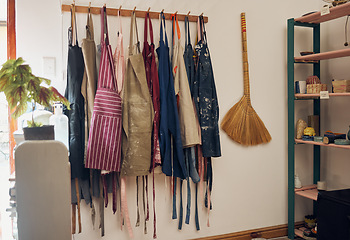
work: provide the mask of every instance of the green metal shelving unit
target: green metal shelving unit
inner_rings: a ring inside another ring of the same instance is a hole
[[[295,27],[307,27],[313,29],[313,49],[314,53],[320,53],[320,24],[297,22],[292,18],[288,20],[288,42],[287,65],[288,77],[287,81],[288,93],[288,238],[293,239],[295,235],[294,231],[295,215],[295,188],[294,184],[295,166],[295,102],[296,100],[294,92],[294,65],[297,64],[294,59],[294,35]],[[314,144],[313,149],[313,183],[316,184],[320,179],[320,146]],[[312,99],[313,103],[313,115],[320,115],[320,99]],[[313,65],[313,75],[320,77],[320,63],[319,62],[307,63]]]
[[[340,147],[333,144],[326,145],[324,144],[317,144],[310,142],[295,140],[295,101],[300,99],[313,101],[313,114],[321,117],[320,106],[320,99],[318,94],[297,94],[299,95],[304,95],[296,97],[294,93],[294,64],[301,64],[300,60],[314,60],[312,61],[301,62],[303,63],[312,65],[313,69],[313,74],[320,78],[320,60],[337,58],[350,56],[350,48],[320,53],[320,23],[325,22],[345,16],[350,15],[350,2],[348,2],[332,8],[330,8],[330,13],[326,14],[322,14],[319,12],[312,13],[296,19],[292,18],[287,21],[288,36],[287,67],[288,77],[287,81],[288,93],[288,235],[289,239],[294,239],[295,235],[295,188],[294,184],[295,164],[295,154],[296,142],[301,143],[313,144],[313,183],[316,184],[320,179],[320,146],[336,147]],[[302,27],[311,28],[313,31],[313,52],[316,54],[300,57],[294,57],[294,32],[296,27]],[[315,200],[317,199],[317,192],[314,186],[307,186],[302,190],[306,190],[300,194],[299,190],[296,194]],[[350,96],[349,92],[345,94],[339,93],[331,93],[331,97],[340,96]],[[302,232],[297,230],[298,236],[302,236]],[[316,202],[314,202],[314,214],[316,214],[315,209]],[[350,149],[350,147],[346,147],[345,148]]]

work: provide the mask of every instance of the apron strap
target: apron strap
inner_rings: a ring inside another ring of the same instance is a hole
[[[119,31],[122,35],[122,25],[120,15],[120,10],[118,10],[117,18],[118,18],[119,26],[119,30],[118,33]]]
[[[145,178],[146,184],[145,188],[146,198],[147,203],[146,205],[147,209],[146,216],[146,220],[149,221],[149,199],[148,195],[149,197],[148,192],[148,175],[146,175]]]
[[[101,230],[101,236],[102,238],[105,234],[104,217],[104,204],[103,191],[102,176],[101,174],[99,178],[100,192],[99,205],[100,219],[100,223],[99,227]]]
[[[140,219],[139,204],[139,180],[138,182],[139,177],[137,175],[136,177],[136,196],[137,212],[137,218],[136,222],[135,227],[139,227],[140,225]]]
[[[142,193],[143,201],[142,199],[143,204],[144,222],[144,234],[147,234],[147,220],[148,222],[147,215],[147,211],[146,207],[148,207],[148,202],[147,200],[147,204],[146,206],[147,192],[147,185],[145,180],[145,176],[142,176],[142,184],[143,188]]]
[[[148,40],[148,21],[147,21],[149,17],[149,13],[147,12],[145,16],[144,31],[144,42],[145,44]]]
[[[118,40],[118,44],[116,49],[114,58],[117,57],[116,67],[115,71],[119,71],[115,74],[116,80],[116,85],[118,94],[120,94],[123,88],[124,78],[125,70],[123,42],[122,25],[120,14],[120,10],[118,10],[118,15],[119,29],[117,33]]]
[[[168,47],[168,41],[166,31],[165,18],[164,13],[161,13],[160,16],[160,40],[165,42],[165,46]],[[164,34],[163,31],[163,27],[164,29]]]
[[[204,20],[203,16],[200,16],[201,25],[202,37],[203,37],[205,42],[207,42],[206,32],[205,27]]]
[[[175,43],[180,40],[181,36],[180,30],[177,18],[177,14],[176,13],[171,15],[172,23],[172,41],[171,54],[171,58],[170,59],[172,63],[173,58],[172,60],[174,48]],[[176,32],[178,37],[176,40]]]
[[[177,36],[176,35],[177,32],[178,40],[180,40],[181,36],[180,28],[179,25],[178,20],[177,13],[173,14],[171,14],[171,16],[173,27],[173,36]],[[176,33],[175,31],[176,29]]]
[[[201,30],[200,21],[200,15],[197,20],[197,37],[198,43],[202,38]]]
[[[138,35],[136,19],[136,15],[134,11],[133,10],[131,17],[131,23],[130,34],[129,51],[129,56],[132,55],[133,45],[135,44],[134,41],[134,33],[136,36],[136,40],[137,38],[136,44],[138,53],[140,53],[140,47]]]
[[[176,195],[177,181],[176,177],[172,177],[173,183],[173,206],[172,219],[177,219],[176,203]]]
[[[78,46],[77,26],[76,23],[75,5],[76,4],[71,4],[71,26],[69,31],[68,32],[68,37],[69,45],[73,45],[72,46],[76,45]]]
[[[117,210],[117,174],[118,173],[114,172],[110,174],[112,174],[112,178],[113,194],[112,192],[113,197],[112,204],[113,214],[115,214]]]
[[[130,238],[133,238],[133,233],[131,225],[130,220],[127,203],[126,196],[126,177],[121,177],[121,200],[123,215],[125,219],[129,235]]]
[[[180,201],[179,218],[178,229],[180,230],[182,229],[183,219],[183,179],[180,179]]]
[[[72,234],[75,234],[76,232],[76,204],[73,204],[71,205],[72,209],[72,231],[71,229]]]
[[[188,16],[185,16],[185,46],[187,46],[190,42],[189,37],[190,39],[189,32],[189,27],[188,20]]]
[[[93,185],[93,170],[91,169],[89,170],[90,178],[90,186],[89,190],[90,188],[91,204],[90,203],[91,211],[91,217],[93,228],[94,230],[95,228],[96,211],[93,201],[93,189],[92,191]]]
[[[105,208],[107,208],[108,204],[108,192],[107,179],[106,175],[108,174],[101,174],[103,187],[104,197],[105,203],[104,201],[105,205]]]
[[[200,184],[196,183],[195,196],[195,218],[196,230],[199,231],[200,229],[199,221],[198,210],[198,185]]]
[[[101,43],[103,43],[107,45],[109,45],[109,43],[108,28],[107,21],[106,6],[103,6],[101,9]]]
[[[148,38],[148,24],[149,26],[149,33],[151,44],[154,44],[153,34],[153,30],[151,20],[149,14],[149,12],[147,12],[145,16],[144,34],[144,42],[147,42]]]
[[[207,226],[210,227],[209,219],[209,215],[210,211],[212,208],[211,198],[212,186],[212,170],[211,159],[209,156],[207,159],[206,157],[207,175],[207,182],[205,198],[205,206],[207,209],[207,214],[208,218],[207,222]]]
[[[156,210],[155,195],[155,182],[154,167],[153,168],[152,172],[153,176],[153,215],[154,219],[153,224],[154,230],[153,235],[153,239],[156,239],[157,238],[156,229],[156,212],[155,208]],[[154,166],[154,163],[153,164]]]
[[[90,6],[89,5],[87,18],[86,31],[86,38],[92,40],[94,40],[94,35],[93,24],[91,12]]]
[[[148,15],[149,23],[150,37],[151,44],[154,44],[153,32],[152,21],[151,23],[151,19]],[[148,14],[149,16],[149,13]]]
[[[192,150],[195,148],[193,147],[189,148],[185,148],[184,150],[185,152],[185,156],[187,171],[187,201],[186,212],[186,216],[185,223],[188,224],[189,224],[190,218],[191,200],[191,195],[190,178],[190,161],[192,157],[191,154],[191,150]]]
[[[81,220],[80,205],[80,192],[79,187],[78,178],[75,178],[75,184],[77,199],[77,204],[78,216],[79,232],[80,234],[82,230]]]

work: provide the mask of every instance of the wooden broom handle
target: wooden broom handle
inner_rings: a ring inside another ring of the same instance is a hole
[[[243,68],[244,86],[244,95],[249,98],[249,102],[250,100],[250,94],[249,75],[249,67],[248,63],[247,46],[246,24],[245,14],[246,13],[241,13],[241,23],[242,41],[242,48],[243,64]]]

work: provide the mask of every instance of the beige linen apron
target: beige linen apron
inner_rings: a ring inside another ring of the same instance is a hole
[[[85,71],[82,83],[81,89],[81,93],[85,100],[84,109],[85,107],[85,146],[84,161],[86,158],[86,154],[88,139],[91,120],[93,111],[95,94],[96,94],[97,82],[96,54],[96,47],[94,39],[94,34],[92,18],[89,7],[89,12],[87,17],[86,32],[86,37],[82,41],[82,50],[84,59],[85,67]]]
[[[131,19],[129,54],[127,61],[126,72],[123,93],[122,115],[123,121],[122,157],[121,176],[136,176],[147,175],[149,172],[151,164],[151,141],[154,112],[152,102],[147,83],[144,63],[142,55],[140,51],[139,42],[137,32],[136,17],[134,12]],[[134,34],[136,34],[137,42],[134,44]]]
[[[183,55],[184,51],[180,43],[180,30],[178,24],[177,17],[176,19],[176,25],[177,31],[174,31],[174,35],[177,32],[178,37],[175,43],[173,50],[172,66],[172,70],[174,78],[174,86],[175,94],[178,100],[178,110],[182,141],[183,146],[184,148],[194,146],[201,143],[198,125],[198,120],[196,119],[196,115],[193,103],[189,86],[185,63]]]

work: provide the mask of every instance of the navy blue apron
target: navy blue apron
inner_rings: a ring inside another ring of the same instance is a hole
[[[160,135],[159,139],[162,162],[162,170],[164,174],[184,179],[186,178],[186,168],[183,154],[180,128],[177,108],[177,104],[175,95],[173,77],[170,63],[168,42],[165,27],[165,18],[163,13],[161,13],[161,19],[162,21],[160,29],[160,39],[159,46],[157,49],[159,64],[159,70],[158,68],[159,75],[160,97],[160,127],[159,131]],[[172,148],[173,150],[173,156],[171,156]],[[164,26],[164,36],[163,33],[163,24]],[[165,42],[163,39],[165,36]]]

